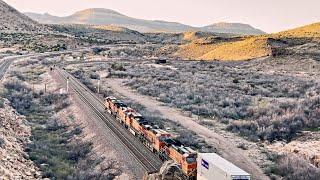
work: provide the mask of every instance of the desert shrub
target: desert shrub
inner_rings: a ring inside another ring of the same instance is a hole
[[[252,114],[252,116],[256,121],[234,121],[228,125],[227,130],[239,133],[244,136],[250,137],[250,139],[256,139],[267,140],[271,142],[275,140],[290,140],[295,137],[298,132],[304,129],[309,128],[320,127],[320,122],[318,118],[316,118],[320,116],[319,112],[320,108],[320,97],[314,97],[310,98],[307,98],[301,102],[291,103],[280,103],[272,107],[268,107],[264,109]]]
[[[11,74],[11,75],[17,78],[22,81],[26,81],[28,79],[26,77],[21,74],[22,73],[15,71],[13,71],[9,73]]]
[[[126,71],[125,66],[124,68],[123,64],[119,63],[113,63],[111,66],[112,69],[116,71]]]
[[[70,104],[70,102],[67,96],[67,94],[53,94],[49,93],[51,94],[44,94],[40,99],[40,103],[44,104],[45,105],[50,105],[54,104],[56,110],[58,111],[63,109],[69,106]]]
[[[303,159],[297,156],[288,155],[284,155],[277,160],[276,164],[272,169],[270,172],[281,176],[286,180],[318,180],[320,177],[320,169],[313,166],[307,162]]]
[[[250,137],[248,138],[254,141],[257,141],[258,139],[258,135],[257,137],[258,131],[258,127],[259,127],[257,123],[253,121],[233,121],[227,126],[227,130],[231,131],[232,132],[239,133],[240,135]]]
[[[99,79],[100,78],[99,74],[95,73],[91,72],[93,73],[90,73],[89,77],[91,78],[89,79]]]
[[[116,62],[112,62],[108,64],[104,64],[104,69],[112,69],[111,76],[125,79],[125,84],[137,90],[139,93],[155,97],[160,101],[170,106],[204,117],[213,117],[218,119],[224,123],[244,121],[244,124],[230,124],[229,130],[247,137],[253,140],[291,140],[298,132],[307,128],[317,127],[318,122],[317,115],[317,102],[314,98],[320,94],[318,83],[312,78],[301,78],[292,75],[297,69],[296,65],[299,64],[299,73],[302,67],[306,72],[310,71],[309,66],[301,62],[296,62],[293,67],[292,59],[280,62],[268,59],[264,61],[259,60],[255,61],[239,62],[202,62],[170,61],[169,65],[174,68],[164,67],[158,67],[150,66],[150,62],[128,61],[122,63]],[[126,71],[115,70],[120,63]],[[89,88],[94,90],[94,87],[87,82]],[[274,70],[278,73],[269,73],[270,69]],[[250,126],[247,122],[254,122]]]
[[[4,139],[0,137],[0,148],[3,148],[5,144],[5,143]]]
[[[146,66],[141,63],[124,64],[127,70],[125,75],[117,77],[128,79],[124,82],[139,92],[139,93],[155,97],[171,106],[205,117],[216,117],[221,120],[227,120],[224,122],[242,121],[257,122],[250,124],[231,124],[228,129],[249,137],[253,140],[263,139],[272,141],[284,139],[289,140],[293,138],[297,132],[309,126],[315,126],[317,120],[311,116],[302,115],[300,110],[302,106],[310,107],[307,102],[300,105],[295,101],[281,102],[268,100],[269,106],[256,108],[253,104],[257,96],[263,99],[294,98],[305,99],[307,94],[310,90],[315,88],[316,83],[312,80],[305,80],[281,74],[267,74],[248,67],[251,62],[234,62],[230,63],[226,62],[173,62],[173,66],[178,70],[167,68],[155,68]],[[237,70],[242,67],[241,71]],[[314,108],[306,108],[311,110]]]
[[[2,97],[0,97],[0,108],[4,108],[4,101]]]
[[[34,96],[34,94],[28,88],[17,81],[18,82],[11,82],[5,83],[4,87],[5,87],[7,91],[6,94],[6,98],[10,101],[12,105],[19,113],[24,114],[28,112],[32,112],[35,110],[33,104],[34,106],[34,100],[33,102]]]
[[[248,150],[248,146],[246,144],[242,143],[241,143],[237,145],[237,148],[239,148],[243,150]]]
[[[83,69],[78,69],[76,70],[71,72],[72,75],[76,77],[76,78],[80,80],[80,82],[81,82],[88,87],[91,91],[96,92],[97,90],[95,86],[92,82],[91,79],[88,74],[87,75]]]

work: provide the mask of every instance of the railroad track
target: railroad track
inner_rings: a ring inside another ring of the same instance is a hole
[[[104,122],[109,130],[110,130],[115,138],[131,153],[148,173],[153,173],[158,171],[162,165],[162,161],[153,153],[146,147],[134,136],[126,129],[112,116],[106,112],[104,106],[104,102],[99,98],[84,85],[71,75],[64,70],[60,69],[61,68],[56,68],[56,69],[60,76],[64,81],[69,81],[69,86],[86,106],[91,109],[91,110],[96,117]]]
[[[2,80],[7,70],[12,62],[12,60],[8,59],[3,59],[1,63],[0,64],[0,81]]]

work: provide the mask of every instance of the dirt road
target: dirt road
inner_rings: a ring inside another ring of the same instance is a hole
[[[230,142],[225,138],[217,133],[195,122],[195,119],[188,117],[184,115],[177,109],[166,106],[164,106],[154,98],[147,96],[142,95],[125,86],[122,85],[122,81],[119,79],[106,79],[107,86],[111,88],[116,92],[133,100],[139,103],[147,108],[151,111],[158,111],[166,118],[172,121],[176,122],[180,124],[186,128],[196,133],[200,136],[204,138],[207,143],[217,148],[223,157],[238,166],[252,175],[254,179],[262,180],[269,179],[263,172],[258,165],[251,161],[251,159],[245,154],[243,150],[238,148]]]

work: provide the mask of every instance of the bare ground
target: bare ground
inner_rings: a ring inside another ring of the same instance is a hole
[[[118,93],[131,99],[139,103],[144,106],[151,111],[158,111],[166,118],[172,121],[176,122],[180,124],[186,128],[196,133],[200,136],[204,138],[207,143],[217,148],[220,154],[226,159],[248,172],[252,175],[254,179],[269,179],[263,172],[261,168],[248,157],[247,152],[241,149],[237,148],[230,138],[226,138],[219,133],[212,129],[208,129],[208,128],[197,123],[195,118],[189,117],[183,114],[178,109],[166,106],[163,105],[154,98],[147,96],[142,95],[131,89],[127,87],[122,85],[121,79],[109,79],[104,82],[112,89]]]

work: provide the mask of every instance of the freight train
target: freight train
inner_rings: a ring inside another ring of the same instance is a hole
[[[159,156],[163,161],[171,159],[177,163],[180,167],[186,178],[187,179],[196,179],[197,171],[197,153],[189,147],[184,146],[182,143],[172,137],[171,134],[160,128],[149,121],[136,111],[125,104],[121,101],[113,97],[107,97],[105,100],[105,109],[112,115],[125,127],[135,136],[147,147],[153,152]]]

